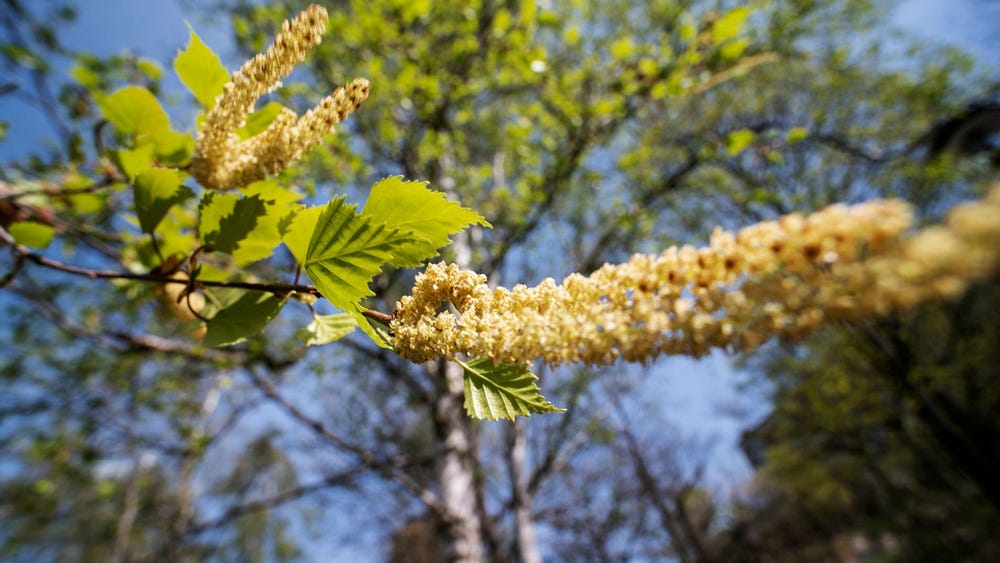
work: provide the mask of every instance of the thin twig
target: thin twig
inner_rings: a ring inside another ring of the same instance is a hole
[[[161,273],[152,273],[144,274],[127,272],[81,268],[50,259],[31,251],[27,247],[18,244],[4,228],[0,226],[0,242],[10,244],[18,257],[14,268],[0,280],[0,288],[8,284],[20,269],[26,259],[38,265],[66,273],[93,279],[123,279],[168,284],[196,285],[206,287],[237,288],[271,293],[279,297],[284,297],[291,293],[307,294],[317,297],[324,297],[315,286],[302,284],[270,283],[204,280],[177,278]],[[387,327],[394,318],[394,314],[386,313],[366,308],[361,314]]]
[[[361,465],[348,470],[328,476],[317,482],[306,485],[301,485],[268,498],[232,506],[228,509],[218,518],[189,526],[185,532],[185,536],[191,536],[222,527],[243,516],[252,513],[271,509],[300,498],[308,494],[325,489],[347,485],[360,473]]]
[[[371,451],[350,442],[336,434],[320,421],[308,415],[285,399],[268,380],[260,376],[252,368],[246,370],[252,382],[264,395],[293,418],[314,432],[317,436],[339,448],[353,454],[367,467],[396,482],[412,492],[429,507],[442,515],[449,514],[436,494],[418,483],[399,469],[399,461],[377,459]]]

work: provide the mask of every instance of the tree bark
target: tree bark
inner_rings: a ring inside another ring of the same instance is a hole
[[[527,469],[527,442],[524,432],[524,423],[519,420],[511,424],[510,433],[509,467],[514,503],[517,545],[518,555],[521,563],[542,563],[543,559],[538,546],[532,511],[533,498],[529,489],[530,478]]]
[[[447,513],[442,515],[446,525],[450,542],[448,557],[449,561],[474,562],[483,561],[481,522],[475,495],[474,468],[475,461],[472,455],[470,422],[464,410],[464,378],[462,368],[454,363],[439,362],[435,367],[443,381],[442,391],[435,404],[436,421],[444,444],[444,452],[439,471],[442,503]]]
[[[441,499],[447,513],[443,515],[450,541],[448,560],[473,563],[483,561],[482,517],[476,498],[475,470],[477,461],[472,444],[473,437],[470,420],[464,409],[464,370],[454,362],[437,362],[433,367],[442,384],[438,386],[440,395],[435,402],[435,418],[439,433],[444,445],[444,454],[440,466]],[[454,262],[463,267],[471,267],[471,250],[467,235],[455,237],[451,248],[454,253]],[[442,188],[449,194],[454,194],[455,183],[452,173],[455,161],[446,153],[439,161],[441,172],[438,180]]]

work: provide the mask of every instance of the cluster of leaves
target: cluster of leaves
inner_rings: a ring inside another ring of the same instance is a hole
[[[430,189],[427,183],[389,176],[373,184],[363,209],[339,196],[319,205],[304,204],[305,195],[274,180],[258,181],[233,194],[204,190],[200,195],[188,185],[185,169],[195,148],[194,136],[171,129],[170,119],[152,91],[140,86],[125,86],[97,100],[104,118],[114,127],[121,145],[108,155],[125,178],[108,186],[111,191],[132,189],[133,215],[122,213],[142,234],[124,254],[135,258],[125,262],[134,271],[172,275],[183,269],[185,275],[173,283],[187,283],[177,302],[204,324],[203,343],[209,346],[229,346],[261,332],[291,298],[307,303],[314,318],[296,334],[307,346],[331,343],[359,328],[381,348],[393,347],[387,325],[367,319],[362,301],[374,294],[368,286],[385,267],[413,268],[436,256],[452,235],[472,225],[491,226],[482,216],[448,199],[444,193]],[[494,366],[487,361],[479,360],[466,363],[466,409],[472,417],[496,419],[559,410],[540,396],[535,376],[521,365]],[[177,75],[206,110],[211,108],[230,75],[218,58],[192,30],[190,43],[173,61]],[[257,284],[244,270],[256,262],[272,259],[282,243],[313,282],[316,289],[292,284]],[[32,248],[46,248],[55,233],[54,228],[34,220],[11,224],[9,231],[19,243]],[[247,139],[265,130],[283,106],[272,101],[250,115],[238,134]],[[342,312],[320,316],[311,305],[318,294]],[[193,306],[188,296],[197,290],[209,302],[203,309]],[[233,280],[243,282],[239,288],[226,286]]]

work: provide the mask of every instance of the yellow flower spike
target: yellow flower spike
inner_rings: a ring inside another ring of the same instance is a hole
[[[795,215],[747,227],[734,234],[716,230],[707,248],[671,248],[656,256],[635,255],[625,264],[604,266],[588,277],[573,273],[558,285],[548,279],[535,287],[489,290],[484,276],[451,265],[433,264],[418,276],[411,296],[401,298],[392,327],[399,355],[418,362],[457,354],[489,358],[498,363],[525,363],[539,358],[551,366],[568,363],[608,364],[619,359],[647,362],[662,354],[704,355],[712,348],[750,351],[773,337],[795,340],[833,322],[853,321],[911,307],[927,300],[954,298],[970,281],[1000,276],[1000,189],[997,185],[984,200],[960,206],[941,227],[931,227],[907,236],[913,222],[912,210],[900,201],[874,201],[855,206],[834,205],[806,217]],[[451,302],[459,314],[436,312],[442,302]]]
[[[204,187],[221,190],[238,188],[281,171],[321,141],[323,136],[368,98],[369,84],[365,79],[356,79],[346,87],[339,89],[296,122],[295,114],[287,110],[279,114],[266,131],[249,140],[241,141],[236,133],[253,110],[256,100],[278,87],[282,78],[286,77],[304,58],[307,52],[319,44],[328,20],[328,13],[322,6],[312,5],[296,17],[283,23],[281,31],[263,53],[254,56],[235,72],[207,114],[197,137],[196,148],[189,171]]]

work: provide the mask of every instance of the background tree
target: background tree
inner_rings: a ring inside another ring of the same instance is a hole
[[[354,517],[345,535],[359,528],[377,531],[339,540],[372,547],[398,527],[397,542],[416,521],[441,539],[425,542],[457,558],[536,561],[542,556],[606,559],[633,556],[707,562],[760,543],[719,518],[726,499],[713,499],[683,440],[671,443],[635,420],[635,399],[622,392],[633,378],[655,377],[664,364],[612,377],[586,368],[543,373],[547,397],[570,412],[505,426],[469,421],[462,407],[461,371],[444,364],[415,366],[357,340],[306,352],[289,337],[307,315],[281,319],[261,338],[234,349],[208,350],[190,342],[166,302],[144,283],[124,283],[115,288],[20,271],[5,291],[14,357],[4,359],[15,423],[4,445],[23,465],[5,487],[7,513],[25,523],[5,538],[7,550],[24,555],[59,538],[67,550],[102,545],[80,528],[65,530],[66,516],[92,503],[103,463],[130,458],[133,469],[104,478],[109,519],[100,558],[196,558],[224,543],[236,557],[294,557],[283,522],[322,508],[325,522],[349,511]],[[704,234],[709,228],[883,194],[903,194],[933,210],[938,200],[973,191],[984,161],[927,169],[916,155],[914,141],[934,122],[967,101],[940,58],[920,71],[874,67],[882,48],[855,38],[884,17],[859,3],[776,3],[753,12],[692,3],[565,3],[543,8],[530,3],[357,3],[332,6],[331,36],[308,61],[315,82],[280,91],[277,97],[293,107],[358,75],[370,78],[374,89],[365,107],[303,165],[282,175],[280,182],[304,181],[320,200],[343,190],[358,202],[375,178],[396,174],[427,181],[487,216],[496,228],[456,239],[448,257],[507,285],[592,269],[604,262]],[[100,265],[118,260],[122,247],[150,253],[124,233],[112,210],[121,196],[70,182],[76,175],[100,175],[106,163],[62,158],[29,170],[14,165],[4,171],[19,212],[40,213],[26,194],[31,182],[52,181],[61,238],[76,244],[75,255]],[[303,3],[235,7],[234,22],[240,44],[257,51]],[[86,123],[88,100],[112,89],[133,62],[80,59],[79,115]],[[378,279],[375,307],[388,312],[413,278],[404,270]],[[139,463],[151,451],[170,485],[145,485]],[[290,275],[291,260],[248,269],[261,280]],[[53,517],[41,520],[30,491],[47,491]],[[41,330],[25,310],[37,310],[54,322]],[[29,424],[40,431],[28,437],[17,431]],[[155,492],[162,502],[138,503]],[[106,182],[122,180],[112,168]]]

